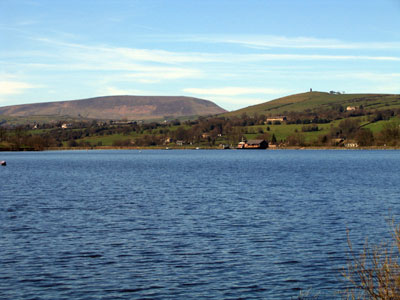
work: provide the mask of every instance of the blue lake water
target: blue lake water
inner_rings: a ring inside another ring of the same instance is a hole
[[[322,299],[340,298],[336,292],[344,286],[339,270],[346,265],[347,229],[356,248],[361,248],[367,235],[370,242],[378,242],[390,236],[389,219],[400,215],[399,187],[400,151],[225,151],[219,150],[133,151],[0,152],[0,160],[7,160],[7,166],[0,169],[0,299],[293,299],[306,290]]]

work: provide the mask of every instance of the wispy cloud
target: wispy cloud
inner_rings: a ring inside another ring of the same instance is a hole
[[[81,42],[83,38],[77,38],[56,34],[57,38],[30,38],[35,46],[19,52],[0,52],[0,62],[2,69],[16,73],[20,69],[26,78],[42,78],[55,87],[60,82],[78,86],[87,93],[94,89],[102,94],[143,94],[150,91],[160,91],[171,94],[184,93],[226,103],[249,105],[293,93],[305,86],[328,86],[332,80],[337,80],[337,84],[348,90],[346,83],[351,82],[360,86],[389,86],[392,91],[399,80],[395,67],[400,65],[400,43],[358,43],[342,41],[334,39],[321,39],[309,37],[290,37],[245,35],[227,36],[166,36],[167,42],[178,42],[173,44],[157,42],[157,50],[146,46],[146,42],[138,43],[131,47],[122,47],[118,45]],[[27,94],[30,89],[39,87],[28,83],[24,78],[0,78],[0,94],[4,95]],[[186,43],[184,48],[179,48],[179,41]],[[143,39],[148,41],[152,35],[148,35]],[[202,53],[198,49],[208,49]],[[361,72],[366,69],[372,72]],[[212,43],[222,45],[208,45]]]
[[[146,95],[149,93],[146,91],[134,89],[122,89],[111,86],[106,86],[108,87],[101,88],[98,93],[100,95],[105,95],[103,96],[112,95]]]
[[[230,110],[237,109],[247,106],[262,103],[269,100],[295,92],[292,90],[280,88],[269,88],[251,87],[229,86],[225,87],[213,88],[186,88],[182,90],[185,93],[190,95],[197,96],[213,101],[225,108]]]
[[[200,69],[193,67],[188,66],[197,62],[209,61],[209,59],[202,59],[200,54],[171,52],[162,50],[157,50],[126,48],[104,46],[91,46],[80,44],[70,43],[66,43],[55,40],[41,39],[37,40],[55,47],[61,57],[61,61],[56,61],[51,64],[42,63],[34,64],[29,64],[29,67],[54,70],[99,71],[117,71],[125,73],[118,76],[123,80],[136,81],[142,83],[154,83],[167,80],[172,80],[190,78],[199,78],[205,75]],[[68,63],[62,62],[67,60]]]
[[[338,74],[338,76],[346,77],[347,78],[360,79],[372,81],[382,81],[397,80],[400,88],[400,73],[388,73],[368,72],[355,72],[347,73],[347,72],[344,74]]]
[[[202,73],[200,70],[185,68],[165,68],[157,67],[159,68],[151,67],[146,68],[142,68],[142,70],[138,72],[125,75],[125,78],[132,78],[137,80],[143,83],[153,83],[158,82],[162,80],[170,80],[188,78],[198,78],[202,77]]]
[[[162,50],[140,49],[128,48],[104,48],[103,50],[108,52],[117,54],[132,60],[139,61],[145,61],[161,63],[167,64],[186,63],[194,63],[209,62],[216,61],[218,56],[212,54],[206,53],[196,53],[198,52],[188,53],[189,52],[184,53],[174,52]]]
[[[345,55],[319,54],[309,53],[305,54],[291,53],[262,53],[238,53],[182,52],[153,49],[123,48],[119,47],[77,44],[78,43],[69,43],[45,38],[41,38],[36,40],[56,47],[62,57],[68,59],[73,62],[65,66],[69,69],[118,70],[141,70],[155,67],[149,64],[158,64],[158,68],[157,73],[175,73],[178,69],[171,71],[169,65],[183,65],[186,67],[180,67],[181,75],[177,76],[157,76],[164,80],[190,77],[191,79],[196,72],[196,78],[201,73],[199,69],[196,70],[187,68],[188,65],[202,65],[214,63],[221,64],[233,64],[251,62],[277,61],[375,61],[400,62],[400,56],[366,55]],[[317,40],[310,44],[319,45],[328,44],[327,42],[318,44]],[[53,67],[63,68],[63,65],[59,63]],[[281,46],[290,45],[288,41]],[[303,39],[300,39],[300,44],[305,43]],[[278,45],[276,42],[271,45]],[[298,40],[294,39],[293,43]]]
[[[129,60],[132,62],[149,62],[167,64],[206,62],[215,61],[218,55],[206,53],[190,52],[177,52],[155,49],[145,49],[107,46],[103,45],[87,45],[74,43],[64,42],[57,40],[45,38],[35,38],[36,41],[59,47],[60,50],[64,49],[69,50],[74,49],[78,51],[79,55],[85,55],[86,58],[94,58],[98,57],[105,58],[105,57],[112,58],[110,57]]]
[[[204,95],[230,96],[247,95],[261,94],[272,95],[281,94],[289,91],[288,90],[282,89],[267,88],[247,87],[223,87],[219,88],[187,88],[183,89],[183,91],[191,94]]]
[[[247,58],[250,60],[318,60],[323,61],[330,60],[328,61],[349,60],[360,60],[383,61],[400,61],[400,57],[390,56],[377,56],[355,55],[330,55],[308,54],[261,54],[257,55],[251,55]]]
[[[274,48],[315,49],[395,49],[400,50],[400,42],[350,42],[333,39],[328,39],[309,37],[291,37],[267,35],[220,35],[208,36],[194,35],[192,36],[181,37],[182,40],[203,43],[213,43],[236,44],[248,47],[266,49]],[[174,39],[179,37],[170,37]]]

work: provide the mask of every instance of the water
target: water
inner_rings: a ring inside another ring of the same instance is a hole
[[[14,153],[0,153],[0,160],[7,160],[7,166],[0,168],[0,299],[291,299],[308,290],[321,299],[341,298],[335,293],[345,285],[341,280],[340,269],[345,266],[347,246],[346,228],[357,249],[361,248],[367,235],[372,243],[390,236],[389,219],[400,214],[399,187],[400,151],[153,151],[144,151],[93,151]]]

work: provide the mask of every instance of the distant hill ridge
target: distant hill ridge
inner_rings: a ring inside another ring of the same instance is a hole
[[[78,117],[96,119],[111,119],[118,120],[122,119],[135,120],[139,120],[160,119],[166,117],[202,116],[219,114],[227,111],[208,100],[182,96],[125,96],[109,96],[99,97],[77,100],[62,101],[19,105],[0,107],[0,115],[4,115],[16,117],[41,116],[68,116],[74,118]]]

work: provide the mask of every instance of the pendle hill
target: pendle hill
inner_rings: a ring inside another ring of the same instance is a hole
[[[28,104],[0,107],[0,115],[15,117],[50,116],[57,118],[63,117],[74,118],[113,120],[119,120],[123,119],[132,120],[145,120],[166,119],[183,117],[216,115],[227,111],[210,101],[196,98],[180,96],[106,96],[79,100],[63,101],[42,103]]]

